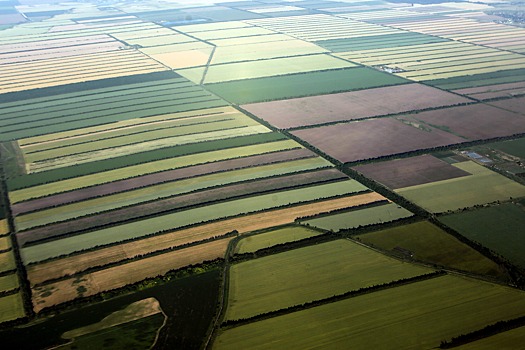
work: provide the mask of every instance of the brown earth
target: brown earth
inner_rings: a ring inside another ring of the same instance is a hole
[[[430,155],[423,155],[414,157],[370,164],[354,167],[353,169],[374,180],[379,182],[392,189],[402,188],[422,184],[470,175],[471,174],[455,167],[437,158]]]
[[[418,128],[417,123],[410,125],[393,118],[380,118],[308,129],[293,131],[292,134],[300,138],[330,156],[344,163],[374,158],[408,152],[422,149],[426,149],[464,142],[464,139],[441,130],[427,127]]]
[[[419,84],[404,84],[406,85],[393,86],[369,89],[358,91],[269,102],[249,104],[241,107],[260,118],[279,128],[284,129],[338,121],[346,121],[376,116],[400,113],[415,110],[467,103],[471,100],[437,89]]]
[[[525,115],[525,96],[521,96],[523,97],[518,97],[509,99],[501,100],[488,103],[488,104],[510,111],[524,115]],[[522,92],[525,93],[525,87]],[[522,124],[524,123],[522,118]]]

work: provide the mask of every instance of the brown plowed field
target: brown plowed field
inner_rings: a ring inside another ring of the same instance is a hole
[[[42,308],[62,303],[83,296],[94,295],[101,292],[118,288],[149,278],[165,274],[169,271],[208,260],[224,257],[229,241],[234,237],[230,237],[183,249],[138,260],[81,276],[61,281],[42,287],[32,288],[34,311],[39,312]],[[86,289],[82,294],[77,291],[82,287]]]
[[[249,104],[241,107],[260,118],[279,128],[284,129],[340,121],[346,121],[382,115],[395,114],[415,110],[460,104],[470,102],[470,100],[438,89],[418,84],[408,84],[404,85],[368,89],[359,91],[268,102]]]
[[[423,155],[414,157],[364,165],[355,167],[353,169],[374,180],[379,182],[392,189],[402,188],[422,184],[470,175],[471,174],[455,167],[437,158],[430,155]]]
[[[75,274],[95,266],[101,266],[137,256],[198,241],[212,237],[222,235],[235,230],[242,234],[248,232],[286,224],[293,223],[296,218],[310,216],[378,201],[386,199],[376,192],[362,194],[327,200],[282,209],[278,209],[197,226],[126,243],[52,261],[28,266],[27,273],[29,281],[33,285],[64,276]]]
[[[187,178],[192,178],[200,175],[256,166],[267,164],[306,158],[318,156],[307,149],[295,149],[285,151],[246,157],[210,163],[156,173],[113,182],[97,186],[85,188],[74,191],[59,194],[41,198],[25,202],[17,203],[12,206],[12,211],[14,215],[18,215],[22,213],[33,211],[68,203],[77,202],[91,198],[112,194],[171,181]]]
[[[463,106],[419,113],[412,116],[414,120],[421,121],[438,128],[448,130],[453,133],[471,140],[475,140],[486,139],[511,135],[525,132],[525,123],[522,115],[511,112],[484,104],[477,104],[475,105]],[[510,110],[513,106],[510,101],[506,106]],[[525,98],[520,101],[525,103]],[[514,108],[520,108],[517,104]],[[522,112],[525,107],[521,106]],[[520,102],[518,98],[516,102]]]
[[[519,97],[508,99],[491,102],[489,104],[500,108],[518,113],[525,115],[525,96],[521,96],[523,97]],[[523,93],[525,93],[525,89],[524,88]]]
[[[66,233],[95,228],[109,224],[137,218],[137,216],[154,215],[164,211],[180,209],[195,205],[201,205],[209,202],[223,200],[235,197],[288,188],[320,182],[346,178],[344,174],[334,169],[324,170],[290,175],[241,183],[173,197],[115,210],[92,216],[76,219],[73,224],[69,221],[17,233],[17,240],[21,246],[28,242],[59,236]]]
[[[344,163],[380,157],[418,150],[459,143],[465,141],[464,139],[441,130],[427,127],[423,130],[412,125],[408,125],[396,119],[390,118],[380,118],[361,121],[293,131],[292,134],[309,143],[323,152]]]
[[[519,82],[515,83],[511,83],[491,85],[481,87],[469,88],[454,90],[455,93],[466,95],[470,97],[482,100],[501,97],[506,97],[511,96],[515,94],[525,94],[525,82]]]

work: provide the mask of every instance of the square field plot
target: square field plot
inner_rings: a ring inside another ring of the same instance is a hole
[[[414,125],[410,125],[393,118],[380,118],[354,122],[293,131],[292,134],[300,138],[330,156],[344,163],[380,157],[423,149],[428,149],[463,142],[462,138],[434,128],[419,128]]]

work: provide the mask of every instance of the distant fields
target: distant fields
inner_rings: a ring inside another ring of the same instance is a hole
[[[175,74],[160,76],[161,81],[146,82],[92,89],[75,92],[61,92],[57,90],[58,95],[46,96],[26,99],[23,104],[16,102],[10,102],[0,103],[0,110],[3,116],[0,131],[0,140],[9,140],[26,138],[41,135],[117,122],[134,118],[144,117],[226,105],[223,101]],[[76,135],[74,132],[68,135]]]
[[[357,236],[359,241],[402,255],[411,253],[415,259],[424,261],[456,269],[482,274],[501,276],[502,274],[498,265],[467,245],[463,243],[439,228],[426,221],[419,222],[367,233]]]
[[[440,217],[440,220],[454,229],[466,237],[485,246],[520,266],[525,267],[525,259],[522,253],[525,246],[525,236],[522,229],[525,222],[524,210],[522,206],[511,203],[506,203],[500,205],[477,209],[470,211],[452,214]]]
[[[374,87],[402,84],[405,80],[376,71],[369,68],[359,67],[344,69],[279,76],[210,84],[207,85],[207,89],[228,101],[241,104],[283,99],[338,92],[364,89]],[[315,81],[315,85],[310,83]]]
[[[236,264],[231,267],[228,305],[226,311],[225,320],[232,320],[254,316],[258,314],[328,297],[364,287],[403,278],[411,277],[430,272],[427,268],[404,264],[396,260],[385,257],[373,251],[346,240],[339,240],[294,250]]]
[[[419,282],[379,291],[271,318],[229,329],[222,332],[214,344],[214,349],[240,348],[263,349],[277,346],[282,347],[327,347],[335,348],[352,346],[358,348],[366,347],[416,349],[437,347],[442,340],[473,331],[503,319],[511,319],[522,315],[525,311],[525,303],[522,292],[506,287],[455,276],[443,276]]]

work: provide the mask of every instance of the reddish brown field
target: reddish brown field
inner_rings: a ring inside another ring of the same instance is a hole
[[[210,163],[150,174],[91,187],[81,189],[74,191],[62,193],[29,201],[17,203],[12,206],[12,211],[14,215],[69,203],[76,202],[88,199],[135,189],[172,181],[220,172],[268,164],[301,159],[318,156],[307,149],[295,149],[285,151],[246,157]]]
[[[464,142],[464,139],[441,130],[425,127],[428,131],[423,130],[411,125],[406,124],[394,118],[380,118],[342,124],[333,125],[294,131],[292,133],[332,157],[344,163],[357,161],[424,149]]]
[[[362,194],[327,200],[254,214],[239,217],[179,230],[126,243],[56,260],[28,266],[27,275],[31,285],[37,284],[64,276],[78,273],[95,266],[102,266],[138,256],[203,240],[215,236],[223,235],[234,230],[243,233],[291,223],[297,218],[310,216],[378,201],[386,199],[376,192]]]
[[[166,274],[169,270],[175,270],[190,265],[200,263],[207,260],[213,260],[224,256],[229,242],[233,237],[210,242],[192,247],[145,258],[91,273],[57,282],[41,287],[32,288],[34,312],[39,312],[45,307],[55,305],[72,300],[78,297],[94,295],[101,292],[118,288],[153,277]],[[79,293],[80,287],[84,287],[84,293]]]
[[[258,193],[278,190],[316,183],[346,178],[344,174],[335,169],[330,169],[259,180],[235,184],[163,199],[134,206],[110,211],[97,215],[75,219],[73,228],[71,222],[64,222],[17,233],[17,240],[22,247],[26,243],[59,236],[63,234],[73,232],[100,227],[104,225],[120,222],[131,219],[135,219],[139,216],[153,215],[170,210],[175,210],[216,201],[230,199],[236,197],[251,195]]]
[[[516,83],[511,83],[491,85],[481,87],[469,88],[454,90],[455,93],[466,95],[473,98],[480,100],[484,100],[493,98],[506,97],[512,96],[516,94],[525,94],[525,82],[518,82]]]
[[[353,169],[374,180],[379,182],[388,187],[394,189],[401,188],[438,181],[471,175],[469,173],[455,167],[437,158],[430,155],[423,155],[414,157],[364,165],[355,167]]]
[[[401,113],[407,111],[453,105],[470,102],[468,99],[434,88],[418,84],[404,84],[406,85],[393,86],[369,89],[358,91],[326,95],[244,105],[241,107],[251,113],[277,127],[283,129],[340,121],[346,121],[376,116]]]
[[[525,115],[525,96],[521,96],[523,97],[519,97],[508,99],[491,102],[489,104],[500,108]],[[525,93],[525,87],[522,92]]]
[[[477,104],[466,106],[454,107],[441,110],[422,112],[412,116],[414,120],[421,121],[437,128],[446,130],[470,140],[479,140],[511,135],[525,132],[525,123],[522,115],[511,112],[484,104]]]

